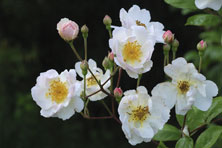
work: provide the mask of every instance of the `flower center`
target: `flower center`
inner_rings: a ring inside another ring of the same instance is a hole
[[[128,41],[124,46],[122,53],[124,61],[128,63],[133,64],[136,62],[141,62],[140,58],[141,58],[142,55],[141,46],[137,41],[131,42]]]
[[[50,87],[47,93],[46,94],[47,98],[48,97],[50,96],[52,100],[53,101],[57,103],[58,104],[63,102],[66,98],[68,94],[68,90],[65,82],[61,82],[59,78],[58,80],[54,80],[50,82]]]
[[[148,106],[142,107],[143,106],[139,106],[135,109],[131,111],[133,112],[129,113],[130,115],[130,120],[133,121],[138,121],[142,123],[148,116],[149,114],[149,110]]]
[[[180,93],[182,94],[186,94],[190,87],[190,85],[188,81],[179,81],[177,87],[178,88]]]
[[[136,25],[138,26],[142,26],[146,28],[147,28],[146,25],[137,20],[136,21]]]
[[[97,83],[93,76],[90,77],[86,79],[87,82],[86,83],[88,87],[95,85],[97,85]],[[98,78],[97,77],[97,79],[98,79]]]

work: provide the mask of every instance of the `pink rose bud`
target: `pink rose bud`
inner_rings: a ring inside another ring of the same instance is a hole
[[[115,88],[114,91],[114,96],[117,98],[121,98],[123,94],[123,92],[121,88]]]
[[[111,25],[112,23],[112,18],[111,20],[110,16],[106,15],[103,20],[103,23],[106,25]]]
[[[70,41],[74,40],[77,36],[79,31],[79,27],[75,22],[70,20],[66,18],[62,18],[58,24],[57,25],[57,29],[60,36],[66,41]]]
[[[174,34],[171,34],[173,33],[169,30],[167,31],[163,34],[163,38],[165,42],[166,43],[170,44],[170,42],[171,44],[174,39]]]
[[[197,45],[197,49],[200,51],[204,51],[207,47],[207,43],[205,41],[201,40]]]
[[[108,57],[110,61],[114,61],[114,53],[113,52],[109,52]]]

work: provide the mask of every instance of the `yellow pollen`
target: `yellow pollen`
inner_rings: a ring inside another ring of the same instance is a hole
[[[147,28],[146,25],[137,20],[136,21],[136,25],[138,26],[142,26],[146,28]]]
[[[46,92],[46,97],[51,97],[52,101],[56,102],[58,104],[63,102],[66,98],[68,94],[68,89],[65,82],[61,82],[59,78],[58,80],[54,80],[50,82],[50,87],[47,93]]]
[[[179,81],[177,87],[180,93],[182,94],[186,94],[190,87],[190,85],[188,81]]]
[[[129,121],[133,121],[137,123],[138,121],[142,127],[142,125],[143,121],[147,119],[147,118],[150,113],[149,114],[149,110],[148,106],[142,107],[143,106],[139,106],[135,109],[131,111],[133,112],[127,114],[131,115],[130,116],[130,117]]]
[[[87,85],[88,87],[91,86],[98,84],[97,83],[93,76],[92,76],[88,78],[87,78],[86,82],[87,80]]]
[[[131,42],[128,41],[124,46],[122,53],[124,61],[128,63],[133,64],[136,62],[141,62],[141,59],[140,59],[142,55],[141,46],[137,41]]]

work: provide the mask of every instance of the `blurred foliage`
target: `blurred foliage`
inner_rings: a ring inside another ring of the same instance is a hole
[[[191,26],[184,26],[187,17],[181,17],[181,12],[174,8],[170,7],[161,0],[149,1],[111,0],[113,1],[95,0],[91,1],[83,0],[60,0],[56,1],[52,0],[37,0],[33,1],[29,0],[1,0],[0,5],[0,44],[0,144],[0,148],[40,148],[48,148],[95,147],[99,148],[108,147],[132,147],[127,141],[119,125],[113,120],[89,120],[83,119],[79,114],[66,121],[53,118],[46,119],[39,114],[40,109],[31,98],[30,90],[35,84],[36,79],[39,73],[52,68],[60,72],[66,69],[74,68],[74,64],[77,60],[68,46],[57,34],[56,25],[59,20],[63,17],[67,17],[75,21],[81,26],[86,23],[89,28],[88,52],[90,57],[97,60],[98,64],[101,68],[101,63],[109,48],[108,43],[109,36],[102,22],[103,17],[107,14],[111,16],[114,25],[120,25],[119,18],[119,11],[121,7],[127,9],[136,3],[141,7],[150,10],[152,21],[159,21],[163,23],[165,28],[173,31],[180,42],[180,49],[178,52],[178,56],[182,55],[186,52],[194,48],[198,40],[197,36],[201,30]],[[144,74],[141,84],[147,87],[149,91],[158,83],[164,81],[163,65],[163,55],[161,45],[157,45],[152,58],[154,65],[152,69],[149,73]],[[209,47],[205,55],[209,61],[204,62],[203,70],[209,79],[214,80],[218,84],[222,85],[220,73],[222,64],[218,64],[220,57],[219,53],[220,49],[219,47],[213,56],[213,50]],[[124,73],[121,81],[123,90],[134,88],[136,81],[127,77],[126,73]],[[89,106],[93,115],[105,115],[106,113],[101,104],[97,103],[90,103]],[[210,41],[213,35],[217,40],[217,44],[213,39],[212,44],[218,47],[218,40],[217,36],[222,36],[216,31],[212,29],[212,33],[202,35]],[[80,35],[74,44],[82,55],[83,40]],[[135,147],[156,147],[153,143],[143,143]],[[191,57],[190,59],[199,61],[194,54],[188,54],[187,58]],[[173,115],[169,123],[175,125],[176,120]],[[187,9],[186,13],[189,14],[195,11]],[[207,72],[207,67],[212,69]],[[170,142],[166,145],[173,146]],[[192,34],[192,39],[189,35]]]

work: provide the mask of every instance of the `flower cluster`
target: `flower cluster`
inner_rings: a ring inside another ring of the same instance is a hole
[[[138,75],[146,72],[150,70],[153,64],[151,58],[154,48],[155,43],[159,42],[163,43],[163,39],[162,37],[164,32],[163,30],[164,26],[158,22],[150,22],[151,17],[149,11],[144,9],[140,9],[137,5],[133,5],[127,13],[125,9],[120,9],[120,20],[123,26],[119,27],[114,26],[113,37],[109,40],[109,44],[112,51],[115,55],[114,60],[116,64],[124,69],[128,74],[132,78],[138,78]]]
[[[162,129],[170,117],[170,111],[175,105],[176,114],[184,115],[194,106],[203,111],[208,110],[212,103],[213,97],[218,94],[218,89],[215,83],[206,79],[200,72],[200,67],[198,72],[193,64],[188,62],[182,57],[175,59],[176,53],[179,43],[175,38],[171,31],[163,32],[164,26],[158,22],[150,22],[151,17],[149,11],[145,9],[140,9],[137,5],[133,5],[128,12],[124,9],[120,9],[120,15],[121,27],[111,25],[112,21],[110,17],[106,15],[103,21],[107,29],[111,34],[111,27],[115,28],[114,29],[108,44],[112,50],[104,60],[102,64],[106,70],[103,74],[103,70],[97,67],[97,63],[92,59],[87,60],[87,48],[86,43],[89,30],[85,24],[81,29],[84,40],[85,50],[85,59],[83,60],[76,50],[73,44],[73,40],[77,37],[79,29],[78,25],[74,22],[66,18],[62,19],[57,25],[58,33],[70,46],[80,61],[75,64],[75,69],[67,70],[59,74],[54,70],[49,70],[40,74],[37,79],[37,83],[31,90],[33,99],[41,108],[40,114],[45,117],[57,117],[65,120],[70,118],[75,112],[79,112],[86,118],[91,118],[89,115],[87,105],[89,101],[96,101],[101,100],[108,96],[112,97],[112,113],[104,101],[101,101],[109,113],[109,117],[100,118],[94,117],[91,119],[99,119],[112,118],[122,124],[122,129],[130,144],[135,145],[142,142],[147,142],[151,141],[155,134]],[[166,43],[163,47],[165,55],[164,60],[164,71],[172,80],[169,82],[164,82],[156,85],[151,92],[152,96],[149,95],[147,89],[143,86],[139,85],[142,74],[149,71],[153,64],[151,58],[154,51],[154,47],[156,43]],[[122,89],[119,87],[119,83],[122,69],[126,71],[130,78],[138,79],[136,89],[127,90],[123,93]],[[205,42],[201,41],[197,47],[199,51],[202,55],[207,46]],[[113,76],[119,69],[119,74],[118,81],[114,88]],[[114,109],[115,105],[114,100],[120,105],[118,107],[119,119],[116,117]],[[169,52],[172,48],[173,58],[171,65],[169,59]],[[188,127],[184,126],[182,130],[186,135],[189,135]],[[80,81],[76,79],[76,73],[81,77]]]

